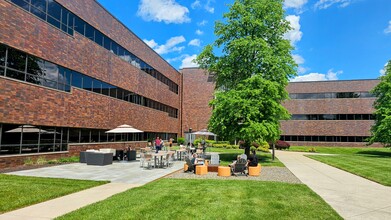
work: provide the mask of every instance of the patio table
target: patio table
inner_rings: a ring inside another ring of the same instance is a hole
[[[185,149],[180,149],[176,151],[177,153],[177,158],[178,160],[182,160],[182,155],[185,151],[186,152],[188,151]]]
[[[163,152],[161,151],[157,153],[153,153],[151,154],[153,158],[154,156],[154,166],[155,168],[159,167],[157,165],[157,158],[160,157],[160,162],[159,166],[160,168],[163,167],[163,162],[162,164],[163,159],[164,158],[162,157],[167,155],[167,152]]]

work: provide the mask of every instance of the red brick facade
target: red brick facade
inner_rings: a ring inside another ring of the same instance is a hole
[[[202,129],[206,129],[209,120],[211,116],[212,108],[207,104],[214,98],[213,94],[215,85],[208,73],[204,70],[196,68],[187,68],[180,70],[183,75],[183,92],[182,97],[183,101],[182,110],[182,131],[185,132],[192,128],[192,131],[198,131]]]
[[[0,1],[0,42],[25,52],[125,89],[170,106],[180,110],[180,95],[171,92],[167,86],[150,75],[131,65],[109,51],[76,32],[71,36],[6,1]],[[175,133],[180,133],[180,118],[168,117],[167,113],[148,108],[75,88],[72,88],[71,94],[49,89],[26,83],[21,83],[10,79],[0,78],[0,123],[8,123],[92,128],[110,129],[122,124],[129,124],[144,131]],[[172,67],[152,50],[148,46],[113,17],[94,0],[79,1],[75,0],[62,0],[58,2],[135,54],[180,86],[181,82],[180,73]],[[159,127],[151,123],[144,123],[150,121],[159,121]]]

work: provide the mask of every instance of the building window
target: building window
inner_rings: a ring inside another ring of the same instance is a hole
[[[279,140],[292,141],[311,142],[365,142],[368,137],[366,136],[310,136],[292,135],[281,135]]]
[[[335,93],[293,93],[289,94],[290,99],[328,99],[339,98],[337,99],[344,98],[371,98],[375,97],[374,95],[368,92],[339,92]]]
[[[293,114],[290,120],[374,120],[374,116],[371,114]]]

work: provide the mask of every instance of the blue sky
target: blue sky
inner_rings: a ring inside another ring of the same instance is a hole
[[[293,30],[285,36],[296,47],[292,54],[299,65],[298,72],[299,76],[291,81],[298,81],[364,79],[373,79],[379,77],[386,62],[391,59],[391,0],[285,0],[286,18],[291,24]],[[228,11],[227,5],[234,0],[98,0],[104,7],[150,46],[173,66],[178,69],[197,66],[192,61],[202,50],[204,46],[211,43],[215,40],[214,31],[214,24],[216,20],[221,20],[223,13]]]

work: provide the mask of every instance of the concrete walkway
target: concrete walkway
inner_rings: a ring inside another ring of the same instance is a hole
[[[139,162],[119,163],[117,162],[107,166],[89,166],[85,164],[78,163],[49,167],[8,173],[14,175],[59,178],[94,180],[109,180],[111,183],[92,188],[68,195],[17,210],[5,213],[0,216],[0,220],[44,220],[53,219],[88,205],[98,202],[118,193],[124,192],[129,189],[143,185],[179,170],[183,168],[184,161],[176,161],[172,167],[163,169],[146,169],[140,168]],[[33,191],[31,196],[34,196]]]
[[[311,159],[302,155],[307,153],[280,151],[276,151],[276,155],[281,162],[297,177],[319,195],[341,215],[345,219],[362,219],[391,220],[391,187],[387,187],[325,164]]]

